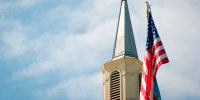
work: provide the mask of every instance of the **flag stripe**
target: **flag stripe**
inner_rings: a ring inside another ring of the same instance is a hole
[[[147,64],[143,64],[143,73],[146,75],[148,75],[148,69],[146,65]]]
[[[161,65],[162,64],[162,60],[168,57],[167,56],[165,53],[161,55],[156,59],[155,65],[154,69],[155,68],[153,72],[153,78],[155,74],[155,73],[159,67]],[[160,63],[161,63],[160,65],[159,63]]]
[[[158,62],[157,60],[161,58],[159,57],[164,54],[166,55],[166,53],[164,49],[163,49],[159,51],[158,52],[154,57],[152,62],[154,63],[152,64],[154,67],[155,69],[155,67]]]
[[[157,64],[154,74],[155,72],[154,76],[154,80],[156,76],[156,74],[158,69],[161,65],[169,62],[168,58],[164,58],[165,59],[161,59],[163,60],[161,61]]]
[[[153,59],[157,53],[162,50],[164,50],[164,47],[162,45],[158,47],[154,50],[154,52]]]
[[[154,85],[156,74],[156,73],[158,69],[161,65],[169,62],[169,60],[168,59],[162,43],[160,38],[157,32],[157,30],[153,21],[153,20],[150,10],[149,12],[148,23],[148,27],[146,49],[144,55],[144,61],[143,65],[141,85],[140,96],[140,100],[157,100],[155,96]],[[158,86],[156,84],[156,86],[158,90]],[[160,96],[160,93],[156,93],[159,94]]]
[[[146,90],[146,79],[147,81],[146,77],[143,77],[142,75],[143,80],[141,80],[142,82],[141,86],[142,85],[144,89],[145,92]]]
[[[149,59],[149,53],[147,52],[145,52],[145,57],[148,61]]]
[[[151,54],[154,54],[159,51],[159,50],[164,49],[164,48],[161,41],[159,42],[157,42],[157,43],[153,45],[153,53]]]
[[[141,86],[141,93],[144,99],[145,100],[149,100],[149,98],[147,94],[146,95],[146,91],[143,90],[145,90],[143,86]]]
[[[153,44],[157,44],[156,43],[161,41],[161,40],[158,36],[155,40],[154,38]]]

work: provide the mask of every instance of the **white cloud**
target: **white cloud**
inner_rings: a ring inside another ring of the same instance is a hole
[[[0,2],[0,13],[2,13],[5,9],[9,8],[12,4],[13,3],[7,2]]]
[[[1,38],[0,39],[4,45],[3,44],[0,48],[1,53],[2,51],[3,56],[8,57],[19,56],[25,53],[27,49],[26,42],[27,41],[26,38],[26,34],[24,34],[24,32],[23,27],[19,24],[21,23],[15,22],[11,24],[15,25],[14,26],[13,30],[9,31],[6,31],[1,34]]]
[[[45,20],[44,24],[53,24],[55,27],[60,25],[67,28],[62,28],[54,33],[47,31],[35,38],[32,38],[31,35],[27,35],[27,31],[32,31],[32,28],[23,26],[20,24],[15,24],[13,25],[14,29],[3,33],[1,39],[3,43],[0,48],[5,53],[3,57],[12,57],[17,56],[23,58],[23,55],[27,53],[33,53],[35,60],[32,61],[30,65],[24,66],[13,73],[13,77],[28,78],[32,76],[39,76],[41,77],[48,73],[54,71],[58,73],[63,72],[69,79],[64,80],[62,83],[58,82],[58,84],[51,86],[47,89],[41,89],[37,94],[43,94],[47,95],[50,99],[61,95],[64,95],[71,100],[81,99],[77,97],[84,97],[85,99],[98,100],[102,99],[103,95],[102,90],[98,91],[98,89],[103,89],[99,85],[102,80],[99,73],[92,75],[82,75],[88,72],[100,71],[100,69],[104,61],[108,61],[111,56],[117,24],[117,17],[118,17],[120,1],[114,0],[95,0],[97,1],[87,0],[73,9],[71,9],[62,4],[52,9],[40,16],[40,18]],[[200,98],[197,93],[200,88],[199,83],[200,83],[198,70],[200,70],[198,60],[200,59],[199,46],[199,22],[197,21],[200,17],[200,13],[197,13],[199,7],[197,6],[199,2],[195,1],[197,3],[191,3],[186,0],[181,1],[177,0],[170,0],[166,1],[155,1],[152,6],[153,16],[157,27],[170,60],[170,63],[159,69],[158,74],[161,91],[161,95],[163,95],[164,99],[181,99],[188,98],[185,96]],[[143,58],[143,53],[145,45],[146,34],[145,1],[129,1],[129,6],[134,29],[134,33],[140,58]],[[23,0],[18,6],[26,7],[35,5],[44,1],[29,1]],[[0,5],[0,12],[11,6],[10,2],[8,2]],[[79,77],[71,79],[70,73],[77,73]],[[8,23],[0,22],[0,25],[14,24],[8,21]],[[77,29],[85,27],[84,31],[77,31]],[[87,97],[94,91],[95,96]],[[73,90],[79,90],[77,96],[73,96],[78,92]],[[86,91],[91,91],[88,95]]]
[[[37,4],[45,1],[46,0],[17,0],[16,5],[22,7],[29,7]]]
[[[113,30],[109,30],[114,24],[114,20],[117,20],[115,19],[111,19],[102,23],[92,30],[90,30],[86,33],[82,34],[72,34],[62,33],[54,35],[46,34],[41,36],[35,40],[29,40],[28,43],[32,43],[28,45],[30,50],[34,50],[36,54],[37,60],[31,64],[28,68],[26,68],[16,73],[24,76],[32,76],[44,74],[56,69],[61,69],[63,72],[63,69],[76,71],[83,72],[87,70],[91,70],[95,68],[102,66],[100,65],[96,65],[99,64],[99,60],[101,60],[106,57],[102,57],[101,54],[105,54],[104,52],[112,48],[111,42],[110,44],[110,39],[113,39],[114,34]]]
[[[54,86],[48,87],[47,89],[43,90],[39,90],[35,92],[35,94],[36,96],[41,95],[45,96],[48,99],[54,98],[55,99],[63,96],[66,98],[64,99],[75,100],[101,100],[103,99],[102,96],[103,91],[101,90],[103,89],[102,84],[102,74],[98,72],[92,75],[82,75],[79,77],[73,78],[66,81],[60,83]]]
[[[11,0],[5,1],[7,0],[3,1],[0,1],[0,6],[1,4],[0,8],[0,12],[4,11],[3,10],[11,8],[16,7],[28,8],[43,2],[47,0],[17,0],[13,1]]]
[[[158,76],[160,81],[161,95],[167,100],[182,100],[193,99],[195,100],[200,98],[198,94],[198,91],[200,88],[199,82],[200,83],[199,74],[198,70],[200,70],[198,61],[200,53],[198,51],[200,48],[198,41],[199,41],[198,37],[200,37],[200,35],[198,31],[198,27],[200,26],[199,22],[195,21],[199,19],[200,15],[199,13],[196,13],[198,3],[191,2],[186,0],[181,1],[177,0],[167,0],[169,1],[164,1],[158,5],[153,5],[152,8],[154,20],[158,29],[158,31],[162,40],[170,61],[169,64],[162,66],[158,72],[159,72]]]
[[[199,93],[200,85],[198,83],[191,79],[183,76],[177,73],[173,73],[168,71],[162,70],[159,73],[158,80],[159,80],[158,84],[159,82],[161,92],[161,96],[167,100],[169,99],[172,100],[186,100],[186,98],[200,98]]]
[[[99,64],[99,59],[101,62],[103,58],[100,54],[105,54],[104,52],[112,48],[113,47],[110,42],[110,39],[114,39],[114,37],[116,26],[117,19],[113,18],[110,18],[103,21],[98,20],[89,18],[85,16],[87,22],[87,28],[90,23],[94,23],[95,20],[96,25],[89,28],[86,32],[82,33],[70,33],[65,30],[59,31],[55,34],[56,33],[52,34],[48,32],[39,36],[39,37],[34,39],[30,37],[32,34],[25,35],[24,31],[16,33],[17,32],[15,29],[13,34],[17,34],[20,35],[16,38],[18,41],[15,40],[9,44],[4,42],[4,46],[8,46],[13,48],[6,48],[7,53],[13,56],[13,52],[17,52],[21,55],[26,53],[26,51],[33,53],[36,60],[33,61],[30,65],[23,68],[19,70],[13,74],[14,77],[29,76],[36,76],[47,73],[53,70],[58,69],[62,69],[60,70],[67,69],[77,70],[81,72],[86,71],[84,67],[86,67],[92,70],[98,67],[96,64]],[[58,18],[58,19],[70,16],[71,19],[82,20],[82,16],[76,16],[75,18],[76,13],[84,13],[77,10],[66,14],[68,8],[60,4],[60,6],[54,9],[47,13],[49,20],[53,21]],[[90,9],[83,15],[90,15],[92,18],[100,16],[95,14],[95,9]],[[5,39],[11,40],[10,39],[9,35],[12,35],[12,37],[17,37],[9,33],[8,35],[5,35]],[[27,30],[27,27],[21,25],[21,30]],[[82,8],[88,5],[83,4],[82,3],[78,8]],[[102,15],[104,11],[102,12],[101,8],[98,8]],[[70,26],[74,24],[73,20],[68,26]],[[31,26],[29,26],[28,31],[31,31]],[[111,6],[111,2],[107,5],[107,6]],[[14,25],[14,29],[18,27]],[[100,3],[94,3],[98,5]],[[61,24],[66,22],[63,21]],[[65,8],[67,9],[65,13]],[[80,24],[84,22],[79,22]]]
[[[196,71],[197,70],[199,69],[199,64],[197,63],[199,58],[200,53],[197,51],[200,49],[199,42],[198,43],[199,39],[198,37],[200,37],[199,31],[198,29],[200,25],[200,23],[195,20],[199,20],[200,14],[195,12],[197,11],[196,5],[198,4],[194,4],[188,1],[182,1],[180,4],[178,0],[171,2],[167,2],[166,5],[162,6],[157,6],[153,9],[154,11],[154,18],[156,21],[158,29],[167,53],[170,59],[170,62],[169,69],[174,72],[189,77],[196,79],[195,78],[200,82],[200,80],[196,77],[199,76]],[[186,73],[196,73],[195,75],[192,74],[188,75],[184,74]],[[168,5],[169,6],[171,7],[169,9]]]

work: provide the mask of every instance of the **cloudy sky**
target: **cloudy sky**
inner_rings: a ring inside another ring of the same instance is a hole
[[[103,64],[111,59],[118,19],[121,0],[0,0],[0,100],[102,100],[103,96],[102,77],[101,68]],[[200,25],[199,21],[200,15],[199,11],[200,7],[200,0],[150,0],[152,7],[152,14],[159,33],[164,45],[170,61],[171,62],[160,67],[157,75],[161,93],[163,100],[199,100],[200,98],[199,92],[200,88],[200,66],[199,62],[200,58],[200,45],[199,41],[200,35],[199,29]],[[146,31],[145,0],[128,0],[129,9],[131,17],[139,58],[143,62],[143,58],[146,38]]]

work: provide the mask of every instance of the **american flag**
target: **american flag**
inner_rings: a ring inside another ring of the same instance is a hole
[[[164,49],[163,45],[159,36],[153,20],[151,13],[151,11],[149,11],[148,14],[148,33],[147,37],[146,48],[144,56],[144,60],[142,74],[142,78],[140,94],[140,100],[159,100],[155,95],[160,93],[156,93],[155,94],[156,90],[154,92],[154,88],[158,88],[157,82],[155,81],[156,79],[156,73],[158,69],[161,65],[169,62],[168,58]],[[153,84],[156,83],[156,85]]]

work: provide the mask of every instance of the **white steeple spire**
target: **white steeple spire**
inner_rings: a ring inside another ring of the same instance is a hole
[[[139,95],[141,79],[142,65],[143,65],[141,61],[139,61],[136,48],[133,32],[127,3],[127,0],[122,0],[121,5],[120,13],[119,17],[117,30],[115,42],[113,55],[112,60],[104,64],[102,68],[103,78],[104,98],[104,100],[139,100]]]
[[[113,58],[119,57],[122,56],[134,57],[138,58],[135,42],[134,35],[133,36],[133,31],[130,17],[127,3],[127,0],[122,0],[120,12],[120,16],[118,22],[117,32],[115,42],[113,54]]]

